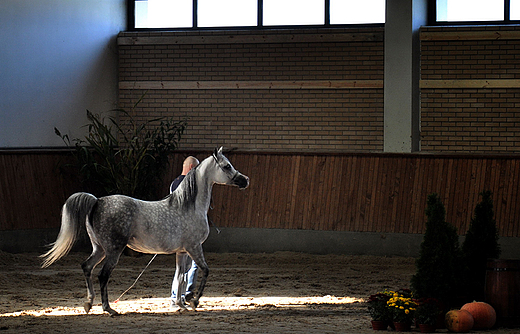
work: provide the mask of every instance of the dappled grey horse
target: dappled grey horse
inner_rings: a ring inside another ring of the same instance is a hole
[[[125,246],[139,252],[154,254],[176,254],[177,260],[175,277],[179,283],[178,291],[185,291],[187,285],[184,278],[187,254],[193,259],[203,273],[198,291],[191,300],[187,300],[193,309],[197,307],[203,292],[209,272],[203,253],[202,245],[209,233],[207,214],[210,204],[212,188],[215,183],[238,186],[241,190],[249,186],[249,178],[236,170],[222,153],[222,146],[188,173],[177,189],[163,200],[154,202],[143,201],[122,195],[115,195],[98,198],[88,193],[76,193],[69,197],[63,207],[61,227],[58,237],[48,252],[41,256],[45,258],[42,267],[47,267],[67,254],[73,245],[81,229],[85,226],[92,244],[92,253],[82,265],[87,285],[88,300],[84,306],[87,314],[91,309],[95,295],[92,283],[92,270],[105,258],[99,277],[103,310],[112,315],[118,315],[109,305],[107,287],[108,280]],[[186,308],[181,300],[181,293],[178,292],[175,303],[182,309]]]

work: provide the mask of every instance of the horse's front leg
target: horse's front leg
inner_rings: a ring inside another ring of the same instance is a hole
[[[202,275],[200,284],[196,294],[193,296],[187,296],[186,300],[194,311],[199,305],[199,300],[203,293],[209,273],[209,268],[205,260],[203,252],[202,245],[199,245],[196,249],[191,252],[190,255],[195,263],[196,263],[199,269],[202,270]]]
[[[185,253],[176,253],[176,269],[173,282],[172,283],[172,290],[171,294],[172,302],[172,306],[175,305],[179,308],[180,311],[186,310],[184,302],[182,298],[186,291],[187,283],[185,278],[187,269],[187,261],[188,255]]]

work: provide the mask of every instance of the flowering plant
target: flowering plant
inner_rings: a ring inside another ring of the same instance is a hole
[[[386,291],[379,292],[375,294],[370,296],[368,300],[368,309],[373,321],[387,321],[392,322],[392,314],[389,309],[387,305],[388,300],[393,296],[393,292],[391,292],[384,290]]]
[[[418,324],[437,325],[438,317],[441,312],[441,308],[440,304],[438,300],[434,298],[426,298],[418,300],[418,304],[415,316]]]
[[[417,303],[412,299],[412,293],[408,290],[401,290],[397,292],[394,292],[393,296],[386,302],[393,316],[393,321],[396,322],[411,323],[415,316],[415,312],[417,307]]]

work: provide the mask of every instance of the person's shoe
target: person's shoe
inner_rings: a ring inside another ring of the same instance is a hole
[[[194,293],[192,291],[188,291],[187,293],[186,291],[185,300],[186,302],[190,302],[193,298],[194,297]]]

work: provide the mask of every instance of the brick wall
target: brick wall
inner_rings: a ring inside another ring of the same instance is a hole
[[[118,37],[120,66],[120,105],[128,109],[144,94],[143,101],[137,106],[139,117],[173,116],[181,118],[187,117],[189,126],[182,140],[182,147],[205,149],[221,145],[234,148],[261,150],[382,151],[383,145],[383,32],[381,28],[366,29],[349,29],[258,31],[212,31],[176,33],[170,32],[124,32]]]
[[[504,152],[508,153],[517,152],[520,148],[520,88],[520,26],[495,27],[424,27],[421,31],[421,150],[429,152],[478,152],[483,153]]]

